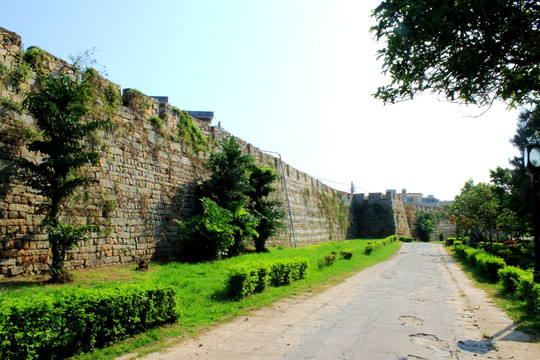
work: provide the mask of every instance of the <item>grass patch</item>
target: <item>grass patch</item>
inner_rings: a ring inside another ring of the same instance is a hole
[[[455,251],[453,247],[447,247],[446,250],[452,257],[458,266],[463,270],[466,275],[475,285],[486,293],[494,301],[497,306],[506,312],[509,317],[513,320],[519,330],[532,335],[540,342],[540,316],[531,313],[527,311],[527,307],[524,301],[517,300],[511,295],[503,294],[503,288],[500,282],[495,284],[491,283],[489,279],[482,272],[463,262],[460,258],[456,256]]]
[[[74,271],[75,282],[68,285],[44,285],[44,281],[8,281],[0,283],[0,302],[2,297],[25,296],[34,292],[59,293],[69,287],[90,287],[99,288],[134,282],[148,282],[174,286],[178,292],[178,301],[181,314],[176,324],[165,326],[142,333],[112,346],[89,353],[76,356],[73,359],[109,359],[113,357],[132,353],[140,356],[180,342],[186,334],[195,335],[203,330],[270,304],[280,299],[298,294],[315,293],[335,284],[365,268],[387,259],[399,249],[401,242],[394,242],[372,252],[369,256],[364,254],[368,241],[373,243],[381,240],[350,240],[338,242],[332,242],[298,248],[272,249],[267,253],[252,253],[225,260],[197,264],[177,263],[159,264],[151,263],[148,272],[135,272],[135,265]],[[295,282],[288,286],[271,287],[263,292],[238,301],[230,300],[225,291],[225,282],[228,266],[261,260],[274,260],[299,256],[306,257],[311,261],[307,278]],[[343,250],[355,253],[349,260],[338,258],[332,266],[326,266],[319,269],[317,265],[319,259],[332,252],[338,253]]]

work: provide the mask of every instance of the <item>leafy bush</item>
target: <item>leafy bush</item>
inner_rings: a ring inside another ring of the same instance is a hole
[[[520,277],[520,279],[515,293],[516,297],[520,300],[524,300],[528,304],[532,303],[533,300],[531,296],[532,296],[532,289],[534,284],[533,281],[533,277],[532,272],[528,273],[524,276]]]
[[[306,258],[292,258],[290,259],[285,259],[275,262],[270,265],[270,281],[273,286],[278,286],[290,284],[292,282],[304,278],[307,274],[307,268],[309,264],[309,260]]]
[[[256,264],[239,264],[228,269],[228,274],[226,282],[226,286],[229,294],[235,298],[243,298],[256,292],[260,292],[264,290],[265,286],[256,286],[261,283],[265,285],[268,283],[268,274],[264,274],[264,281],[259,279],[259,266],[262,267],[263,263],[258,263]]]
[[[537,314],[540,314],[540,284],[534,284],[531,290],[531,294],[529,297],[529,301],[527,305],[531,311]]]
[[[511,294],[515,294],[520,281],[522,277],[527,277],[528,272],[524,270],[514,266],[507,266],[498,270],[498,276],[502,285],[504,293]]]
[[[204,213],[200,215],[196,215],[185,221],[176,221],[180,227],[180,254],[182,260],[193,262],[215,259],[226,252],[229,247],[233,244],[235,231],[239,231],[238,227],[233,223],[234,215],[227,209],[220,207],[213,201],[207,198],[202,198],[201,202],[204,209]]]
[[[409,243],[413,241],[414,239],[411,237],[405,236],[403,236],[399,238],[400,241]]]
[[[371,245],[367,245],[369,246],[366,246],[365,250],[365,254],[368,255],[370,255],[374,249],[375,248]]]
[[[307,271],[309,264],[309,259],[302,257],[296,258],[284,259],[271,262],[262,262],[264,261],[234,265],[229,268],[226,283],[227,290],[230,296],[234,298],[242,298],[258,292],[262,292],[268,285],[277,286],[286,285],[292,282],[303,278],[307,275]]]
[[[498,280],[498,271],[506,266],[504,260],[500,258],[493,255],[488,254],[481,252],[477,252],[475,260],[478,268],[490,281],[495,282]]]
[[[352,249],[342,249],[344,250],[340,250],[340,255],[343,259],[348,260],[350,260],[352,257],[354,250]]]
[[[336,259],[336,255],[334,254],[328,254],[324,256],[324,261],[326,266],[330,266],[334,263]]]
[[[69,356],[79,352],[93,349],[157,325],[174,321],[178,316],[175,290],[171,287],[148,285],[144,286],[134,285],[126,285],[111,289],[92,290],[77,288],[71,289],[54,298],[50,296],[39,296],[5,299],[0,307],[0,359],[46,359]]]
[[[471,266],[476,267],[477,263],[477,256],[482,250],[471,248],[469,247],[465,249],[465,258],[466,260]]]

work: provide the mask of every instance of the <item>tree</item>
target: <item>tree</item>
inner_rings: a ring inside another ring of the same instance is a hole
[[[385,47],[378,51],[379,57],[383,59],[383,72],[391,74],[391,84],[379,88],[375,96],[389,103],[407,99],[425,91],[443,95],[449,100],[488,106],[496,99],[504,100],[511,108],[519,105],[540,103],[540,3],[536,0],[503,0],[499,1],[479,0],[385,0],[372,13],[377,22],[371,29],[377,41],[384,40]]]
[[[209,198],[219,206],[230,211],[233,215],[232,223],[235,229],[234,234],[234,240],[227,250],[227,255],[238,255],[240,251],[240,247],[242,240],[257,236],[255,229],[257,220],[252,214],[245,210],[250,199],[247,194],[250,189],[249,176],[250,170],[253,165],[253,159],[248,155],[243,154],[238,144],[233,137],[231,137],[221,142],[222,151],[210,155],[207,163],[207,167],[211,172],[211,177],[201,185],[201,190],[203,197]]]
[[[416,217],[414,228],[415,235],[422,241],[426,242],[430,241],[434,229],[430,212],[422,211]]]
[[[497,220],[500,213],[500,204],[496,194],[496,190],[494,185],[483,183],[479,183],[475,185],[473,181],[469,180],[464,185],[451,207],[451,212],[457,215],[453,218],[459,228],[471,235],[473,242],[486,239],[492,242],[494,231],[497,227]]]
[[[68,279],[64,266],[65,253],[91,229],[87,226],[76,227],[61,220],[61,208],[65,201],[73,195],[76,189],[89,185],[93,180],[81,170],[87,165],[97,165],[100,155],[85,140],[108,122],[104,120],[95,120],[87,118],[89,102],[92,98],[94,89],[90,84],[91,79],[87,76],[73,80],[67,76],[51,76],[45,78],[39,91],[26,95],[23,105],[34,117],[36,125],[42,133],[42,139],[35,140],[27,145],[28,149],[39,154],[37,162],[23,159],[22,164],[27,172],[27,184],[49,199],[50,206],[44,220],[51,248],[52,260],[50,267],[51,281],[58,282]]]
[[[233,256],[239,254],[242,240],[254,241],[257,251],[264,251],[265,243],[268,237],[274,235],[283,226],[280,221],[284,214],[280,207],[280,201],[266,199],[275,190],[273,184],[278,178],[274,171],[262,168],[254,164],[253,158],[248,155],[243,154],[238,143],[232,137],[221,142],[222,151],[210,155],[206,166],[211,172],[211,177],[202,183],[200,188],[202,209],[198,214],[186,221],[178,221],[181,228],[181,256],[184,260],[193,261],[209,260],[224,256]]]
[[[266,241],[269,237],[277,234],[284,226],[280,220],[284,218],[285,214],[281,207],[281,202],[277,200],[268,200],[268,196],[276,190],[273,185],[279,176],[271,169],[266,169],[256,166],[252,166],[249,178],[250,188],[247,194],[251,201],[249,207],[250,211],[258,219],[259,223],[256,229],[259,236],[254,240],[257,253],[266,251],[265,245]]]

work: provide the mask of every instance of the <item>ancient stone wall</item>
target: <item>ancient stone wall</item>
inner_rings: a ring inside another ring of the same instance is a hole
[[[198,198],[195,187],[209,175],[204,165],[210,152],[219,150],[218,141],[231,135],[204,121],[193,120],[210,144],[207,151],[199,151],[175,138],[179,114],[173,106],[134,91],[123,90],[124,102],[115,107],[103,103],[103,116],[109,118],[112,126],[101,133],[101,143],[97,144],[103,151],[100,166],[88,169],[97,181],[88,191],[80,191],[65,213],[71,222],[99,224],[101,231],[80,242],[68,253],[67,264],[68,268],[77,268],[121,264],[142,258],[151,259],[175,258],[177,249],[178,226],[173,220],[186,218],[193,214]],[[24,133],[33,131],[34,119],[21,108],[21,103],[27,93],[35,89],[39,76],[54,73],[66,73],[74,76],[74,69],[64,61],[46,52],[38,67],[22,60],[21,38],[17,35],[0,27],[0,91],[0,276],[39,273],[48,269],[50,261],[49,244],[41,224],[49,201],[24,184],[21,170],[17,165],[17,160],[22,158],[33,159],[38,155],[29,152],[24,145]],[[269,241],[269,245],[298,246],[332,240],[344,239],[349,229],[349,206],[352,196],[330,188],[287,164],[283,164],[284,174],[277,186],[276,198],[281,200],[287,210],[285,184],[287,188],[292,216],[292,225],[289,217],[285,218],[286,230]],[[273,167],[281,174],[280,159],[264,153],[252,145],[237,139],[244,151],[254,157],[259,164]],[[120,96],[120,86],[101,79],[103,90],[113,97]],[[163,120],[161,124],[156,123],[157,116]]]
[[[403,203],[399,194],[389,192],[385,194],[379,193],[370,193],[366,198],[365,194],[355,194],[351,206],[351,211],[354,215],[351,228],[351,236],[361,238],[380,238],[395,234],[399,236],[411,236],[411,232],[409,226]]]

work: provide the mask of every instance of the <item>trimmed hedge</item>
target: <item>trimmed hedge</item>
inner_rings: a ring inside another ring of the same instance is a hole
[[[506,265],[503,259],[483,252],[476,253],[476,260],[477,268],[492,282],[497,282],[499,279],[498,275],[498,271],[506,266]]]
[[[364,254],[369,255],[374,251],[387,245],[398,240],[396,235],[391,235],[380,241],[378,241],[374,243],[372,242],[368,242],[368,244],[365,249]]]
[[[530,273],[525,270],[514,266],[507,266],[498,270],[498,275],[503,288],[503,292],[507,294],[515,294],[517,290],[519,284],[522,278],[525,278]]]
[[[398,239],[403,242],[407,242],[409,243],[413,241],[414,240],[413,237],[403,236]]]
[[[346,260],[350,260],[352,258],[354,251],[353,249],[344,249],[339,251],[341,258],[345,259]]]
[[[242,298],[252,294],[261,292],[270,285],[275,286],[287,285],[294,281],[305,278],[309,264],[309,259],[301,256],[296,258],[285,259],[274,261],[263,261],[234,265],[229,268],[226,281],[227,290],[230,296],[234,298]]]
[[[517,300],[524,301],[529,312],[540,314],[540,284],[534,284],[533,279],[532,272],[513,266],[506,266],[505,261],[501,258],[487,253],[483,250],[474,249],[463,245],[457,245],[454,247],[457,256],[482,272],[487,278],[493,282],[500,281],[504,293],[514,296]]]
[[[157,325],[175,321],[178,315],[175,289],[169,286],[141,285],[126,285],[110,289],[92,289],[72,288],[56,297],[46,296],[6,299],[0,304],[0,359],[42,359],[63,358],[77,353],[94,349]]]

